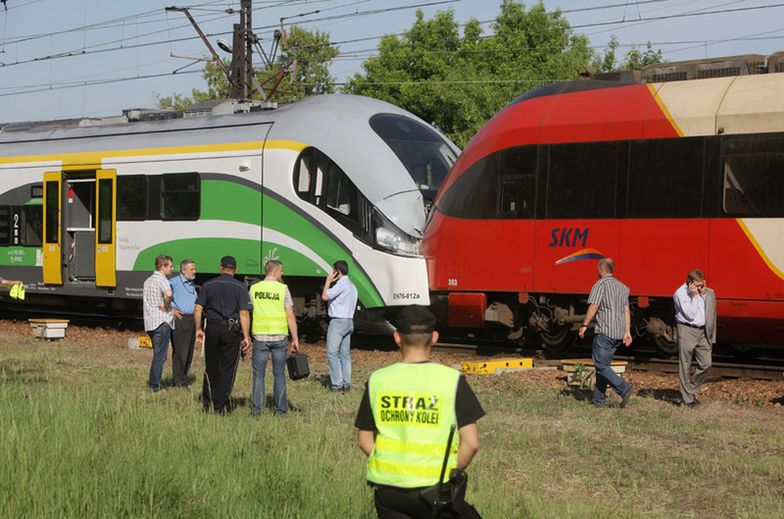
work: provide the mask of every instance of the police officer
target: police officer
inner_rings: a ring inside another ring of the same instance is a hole
[[[402,353],[401,361],[373,372],[368,380],[355,423],[359,431],[358,441],[360,449],[369,457],[366,476],[368,483],[375,488],[375,506],[379,518],[480,518],[475,509],[464,500],[466,483],[465,471],[478,449],[477,420],[484,416],[484,411],[466,380],[458,371],[429,360],[431,346],[438,338],[433,314],[424,307],[412,304],[399,312],[394,338]],[[445,473],[449,479],[446,487],[452,503],[444,507],[434,507],[428,497],[439,482],[453,426],[459,431],[452,441]]]
[[[205,374],[203,386],[203,397],[204,409],[208,411],[211,404],[216,413],[231,412],[230,398],[240,354],[245,354],[250,347],[250,311],[252,306],[247,287],[233,277],[236,271],[236,259],[232,256],[224,256],[220,263],[220,276],[205,282],[197,297],[194,312],[194,321],[196,332],[196,342],[204,342],[205,360]],[[206,340],[202,322],[202,315],[206,313]]]
[[[250,291],[253,307],[252,331],[253,337],[252,369],[253,367],[252,390],[253,416],[258,415],[262,411],[265,394],[265,373],[268,360],[271,354],[274,383],[273,394],[277,415],[286,414],[288,410],[285,373],[286,359],[289,348],[289,331],[292,337],[291,351],[297,352],[299,348],[296,318],[293,309],[293,299],[287,286],[282,282],[283,272],[283,264],[278,260],[269,260],[265,265],[265,279],[251,286]]]

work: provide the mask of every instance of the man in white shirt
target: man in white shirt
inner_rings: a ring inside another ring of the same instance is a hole
[[[697,268],[688,273],[686,282],[678,288],[673,296],[678,335],[680,392],[682,397],[681,404],[690,407],[698,407],[700,403],[696,397],[711,365],[712,346],[716,341],[716,301],[714,291],[706,286],[704,274]],[[697,362],[697,368],[694,373],[690,374],[691,363],[694,358]]]
[[[334,263],[333,270],[326,279],[322,294],[322,300],[329,302],[328,314],[330,318],[330,322],[327,332],[327,357],[330,370],[331,389],[335,391],[339,390],[344,392],[351,391],[351,368],[350,341],[353,330],[353,318],[357,303],[358,294],[355,286],[348,276],[348,265],[346,261],[340,260]],[[329,286],[335,281],[334,287]]]
[[[158,255],[155,260],[155,271],[145,282],[143,288],[143,309],[145,330],[151,338],[154,352],[149,375],[149,387],[152,392],[158,392],[161,388],[161,383],[163,368],[168,352],[168,348],[174,323],[174,317],[171,309],[172,291],[168,279],[172,272],[172,257],[164,255]]]

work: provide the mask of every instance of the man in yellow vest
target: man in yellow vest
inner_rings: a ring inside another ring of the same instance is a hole
[[[289,350],[289,332],[291,332],[291,351],[298,352],[298,341],[297,324],[293,309],[293,301],[288,288],[282,281],[283,273],[283,264],[277,260],[270,260],[265,265],[265,279],[251,286],[250,295],[253,305],[253,312],[251,332],[253,336],[252,366],[253,370],[252,391],[253,416],[260,414],[264,406],[265,392],[265,373],[268,360],[271,354],[274,381],[273,394],[276,415],[283,415],[288,411],[286,388],[285,367],[287,354]]]
[[[464,472],[478,450],[479,442],[476,421],[486,414],[466,380],[458,371],[429,360],[431,344],[437,341],[436,319],[427,308],[415,304],[401,310],[396,321],[394,338],[402,353],[401,361],[373,372],[368,380],[355,423],[359,433],[358,441],[360,449],[368,456],[367,481],[375,490],[375,506],[379,518],[479,518],[477,511],[464,500],[467,477]],[[450,498],[437,507],[429,497],[434,489],[443,489]],[[453,436],[455,426],[460,433]]]

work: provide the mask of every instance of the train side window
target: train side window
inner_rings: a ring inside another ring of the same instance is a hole
[[[325,178],[326,184],[324,198],[324,202],[327,208],[334,210],[354,220],[358,220],[358,200],[357,196],[358,192],[355,186],[335,163],[331,162],[326,172]]]
[[[533,218],[536,212],[537,170],[538,151],[536,146],[525,146],[505,149],[501,152],[499,158],[499,175],[501,186],[501,204],[499,214],[500,218]],[[512,212],[508,211],[513,201],[516,209]],[[515,200],[511,199],[513,189]]]
[[[498,191],[499,187],[499,171],[500,153],[495,153],[479,160],[468,168],[440,197],[437,204],[437,209],[445,215],[458,218],[473,219],[493,219],[497,217],[497,207],[499,203]],[[516,209],[521,205],[518,201]]]
[[[126,221],[145,220],[148,213],[147,195],[148,189],[147,175],[117,176],[117,220]]]
[[[618,144],[614,142],[584,143],[548,146],[547,208],[546,212],[547,218],[554,219],[583,218],[612,218],[615,214],[614,208],[616,176],[618,160],[617,153]]]
[[[295,163],[294,174],[294,184],[297,195],[304,200],[313,203],[313,189],[314,185],[313,181],[316,168],[315,157],[315,149],[309,148],[302,152]]]
[[[629,181],[627,207],[627,216],[631,218],[681,218],[700,217],[702,212],[704,138],[675,138],[631,142],[630,151]]]
[[[40,204],[25,205],[21,207],[22,219],[22,244],[25,246],[41,246],[43,235],[43,205],[39,203]]]
[[[784,137],[777,135],[756,135],[750,136],[728,138],[725,144],[723,161],[722,208],[725,215],[732,216],[761,217],[784,217]]]
[[[47,243],[58,243],[60,231],[59,224],[59,182],[53,181],[46,181],[44,187],[46,194],[46,234],[45,238]]]
[[[198,173],[180,173],[176,174],[166,174],[161,177],[161,193],[160,197],[161,203],[160,214],[162,220],[195,220],[199,218],[200,210],[200,181]]]

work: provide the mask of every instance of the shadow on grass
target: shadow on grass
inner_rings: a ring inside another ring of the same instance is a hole
[[[592,389],[572,387],[568,387],[560,391],[560,396],[570,396],[578,401],[592,401],[593,391]]]
[[[783,395],[780,397],[771,399],[770,402],[774,404],[779,404],[784,405],[784,395]]]
[[[638,392],[638,396],[642,398],[651,398],[669,403],[677,406],[681,399],[681,396],[679,391],[675,389],[642,389]]]
[[[0,381],[30,385],[45,384],[49,383],[49,379],[44,374],[44,370],[39,364],[19,365],[9,362],[0,362]]]

